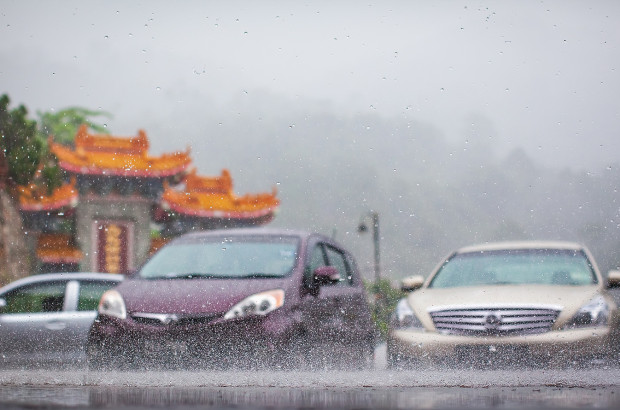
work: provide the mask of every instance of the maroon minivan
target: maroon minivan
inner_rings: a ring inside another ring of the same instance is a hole
[[[247,367],[299,367],[322,368],[326,366],[364,367],[372,362],[375,334],[365,292],[353,256],[330,238],[318,234],[286,230],[260,229],[231,229],[183,235],[170,242],[154,255],[141,269],[115,288],[106,292],[101,298],[97,318],[90,331],[87,353],[91,368],[115,368],[157,365],[169,367],[222,366]]]

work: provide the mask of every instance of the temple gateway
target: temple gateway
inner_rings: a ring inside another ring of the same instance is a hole
[[[155,157],[148,154],[149,142],[145,131],[139,131],[138,136],[128,138],[90,134],[84,124],[77,133],[73,148],[49,140],[49,149],[56,157],[65,177],[65,183],[50,194],[40,191],[35,185],[19,187],[19,205],[23,223],[34,258],[35,272],[85,271],[126,273],[138,268],[155,251],[173,237],[195,230],[253,226],[269,223],[280,205],[275,192],[238,196],[234,194],[232,177],[226,169],[214,177],[200,176],[192,166],[189,150]]]

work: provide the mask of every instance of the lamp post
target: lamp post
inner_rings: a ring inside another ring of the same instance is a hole
[[[362,233],[367,231],[368,227],[365,221],[366,218],[370,217],[372,224],[373,232],[374,254],[374,262],[375,284],[378,285],[381,276],[380,269],[380,247],[379,224],[379,214],[375,211],[370,211],[367,213],[362,215],[360,222],[358,226],[358,232]]]

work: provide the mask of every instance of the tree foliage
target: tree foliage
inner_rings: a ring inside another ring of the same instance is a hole
[[[376,282],[365,282],[365,287],[368,293],[373,299],[371,305],[372,313],[372,317],[379,335],[382,340],[386,339],[389,327],[391,316],[399,300],[406,296],[406,293],[398,288],[393,286],[392,282],[387,278],[383,278]]]
[[[39,137],[37,133],[37,125],[36,121],[27,119],[28,112],[25,106],[21,105],[13,109],[9,109],[10,100],[7,94],[0,96],[0,148],[5,154],[9,169],[8,174],[9,180],[18,185],[25,185],[30,181],[38,167],[41,154],[43,150],[43,142]]]
[[[25,106],[21,105],[13,109],[9,109],[10,101],[9,96],[5,94],[0,97],[0,147],[3,151],[7,159],[9,180],[16,185],[26,185],[34,183],[49,194],[62,184],[62,173],[55,157],[50,153],[46,142],[49,135],[53,135],[56,141],[65,144],[71,144],[74,139],[80,125],[87,124],[92,130],[102,133],[107,133],[106,127],[91,119],[95,117],[111,117],[110,113],[78,107],[70,107],[57,112],[38,112],[39,122],[27,118],[28,112]]]
[[[107,133],[106,127],[90,119],[93,117],[112,117],[109,113],[101,111],[97,111],[79,107],[70,107],[59,111],[37,112],[39,119],[39,131],[41,138],[46,139],[51,135],[55,141],[67,145],[71,145],[79,128],[83,124],[87,124],[90,129],[100,133]],[[46,145],[41,157],[42,169],[41,167],[40,181],[46,188],[49,194],[62,184],[62,173],[55,157],[47,149]]]
[[[46,137],[52,134],[57,142],[68,145],[73,143],[74,138],[79,128],[83,124],[87,124],[90,129],[100,133],[107,133],[106,126],[91,120],[94,117],[100,117],[111,118],[111,114],[103,111],[97,111],[79,107],[70,107],[57,112],[52,111],[46,112],[37,112],[39,118],[40,128],[40,132]]]

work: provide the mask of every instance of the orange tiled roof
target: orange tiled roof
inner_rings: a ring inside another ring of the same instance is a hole
[[[279,207],[279,201],[276,197],[276,192],[246,195],[239,197],[232,192],[232,178],[227,170],[223,170],[220,177],[205,177],[197,176],[195,170],[185,177],[185,191],[179,191],[167,186],[162,197],[162,207],[186,215],[201,217],[244,219],[262,217],[273,213]]]
[[[78,193],[75,184],[75,179],[72,179],[70,183],[66,183],[53,191],[51,195],[44,193],[34,184],[27,186],[18,186],[19,208],[23,211],[45,211],[56,210],[66,206],[75,207],[78,201]]]
[[[140,129],[138,137],[128,138],[89,134],[86,125],[82,125],[76,135],[75,142],[75,149],[54,142],[50,139],[49,145],[51,150],[57,157],[61,168],[74,173],[83,174],[149,177],[163,177],[175,175],[185,170],[191,162],[189,151],[166,154],[159,157],[152,157],[148,155],[149,142],[145,132]]]
[[[83,255],[81,251],[75,247],[71,245],[71,236],[68,234],[41,234],[38,239],[36,254],[39,260],[45,263],[77,263],[82,259]]]

